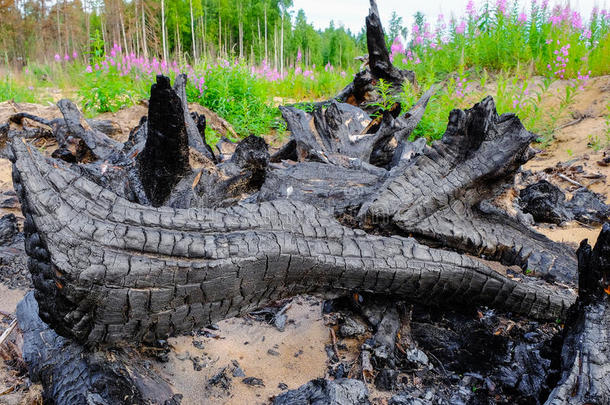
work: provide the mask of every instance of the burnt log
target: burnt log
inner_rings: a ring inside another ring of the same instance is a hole
[[[56,167],[18,138],[12,144],[14,159],[14,182],[26,220],[26,246],[43,320],[63,335],[90,342],[153,341],[252,310],[273,300],[301,293],[314,293],[331,296],[360,291],[407,298],[414,301],[434,304],[455,303],[480,303],[542,319],[562,317],[573,301],[569,293],[550,289],[531,281],[518,282],[503,276],[476,260],[456,253],[428,248],[411,239],[368,235],[361,231],[343,227],[328,213],[307,204],[282,200],[258,204],[245,204],[222,209],[181,209],[147,207],[129,202],[66,168]]]
[[[305,202],[319,208],[326,208],[338,215],[357,211],[363,203],[368,198],[380,187],[387,175],[385,170],[377,168],[370,170],[361,169],[362,165],[347,167],[316,162],[304,162],[297,164],[288,164],[276,167],[267,174],[266,179],[257,196],[258,202],[271,201],[279,199],[285,199]]]
[[[535,135],[526,130],[515,115],[509,113],[498,117],[492,97],[488,97],[468,110],[453,110],[450,115],[448,127],[441,141],[422,151],[421,155],[395,168],[378,192],[362,205],[359,215],[364,222],[381,223],[390,222],[406,233],[454,249],[503,261],[507,264],[517,264],[536,273],[565,281],[573,281],[576,275],[576,259],[573,253],[560,244],[553,242],[488,204],[487,200],[493,200],[506,184],[513,184],[515,175],[520,166],[532,156],[529,146]]]
[[[570,315],[566,322],[563,350],[561,356],[563,374],[557,386],[551,393],[546,405],[573,404],[605,404],[610,403],[610,261],[610,224],[606,223],[603,227],[596,244],[592,250],[586,239],[582,241],[577,253],[578,259],[579,285],[578,299],[570,311]]]
[[[145,365],[139,354],[133,349],[117,349],[108,352],[90,350],[59,335],[38,317],[38,304],[30,291],[17,306],[17,318],[23,338],[23,358],[28,366],[28,371],[31,381],[43,384],[43,402],[59,405],[86,404],[108,405],[121,403],[138,404],[157,404],[174,405],[179,404],[178,398],[169,385]]]

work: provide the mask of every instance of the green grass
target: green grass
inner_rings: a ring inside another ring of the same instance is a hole
[[[407,84],[398,98],[406,111],[432,84],[438,88],[412,138],[424,137],[430,140],[439,139],[445,131],[448,114],[455,108],[468,108],[488,94],[493,95],[499,113],[515,112],[529,130],[538,134],[540,145],[544,147],[552,143],[554,130],[559,126],[573,104],[576,96],[591,76],[610,74],[610,18],[599,13],[583,19],[587,24],[581,24],[574,20],[572,10],[545,8],[533,4],[526,16],[513,4],[503,13],[497,9],[500,3],[484,3],[483,9],[448,23],[439,20],[435,27],[423,21],[411,30],[414,39],[403,54],[393,49],[394,63],[399,67],[415,71],[419,86],[413,87]],[[91,56],[88,66],[78,62],[29,63],[23,72],[5,75],[0,81],[0,100],[41,102],[44,88],[57,88],[69,94],[76,91],[79,103],[89,116],[130,106],[147,97],[156,73],[163,72],[173,78],[178,71],[189,73],[187,96],[190,102],[196,102],[214,111],[231,123],[240,137],[255,134],[283,133],[286,127],[275,105],[299,102],[316,101],[330,98],[351,81],[357,65],[341,71],[330,66],[309,67],[301,65],[287,67],[283,77],[266,65],[254,67],[232,61],[209,61],[190,66],[184,62],[161,67],[156,60],[148,61],[114,52],[106,56],[98,37],[93,43],[95,56]],[[383,111],[396,101],[380,82],[381,101],[378,107]],[[595,148],[610,142],[610,131],[605,139],[591,139]],[[555,89],[557,81],[570,79],[569,83],[562,83],[559,94]],[[311,104],[301,103],[301,108],[308,109]],[[550,97],[560,101],[551,103],[546,102]],[[209,133],[212,141],[218,134]]]

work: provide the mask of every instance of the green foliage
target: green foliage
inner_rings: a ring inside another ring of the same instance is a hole
[[[214,111],[231,123],[237,133],[241,136],[252,134],[260,135],[268,132],[270,128],[274,127],[276,119],[279,115],[277,108],[270,107],[271,95],[267,90],[264,82],[252,76],[245,66],[233,66],[225,67],[217,66],[208,68],[205,72],[205,90],[201,93],[192,83],[187,86],[187,96],[190,102],[197,102]]]
[[[0,79],[0,101],[12,100],[16,102],[29,102],[33,103],[38,101],[37,93],[35,92],[33,88],[29,88],[23,85],[16,82],[9,74]]]
[[[392,91],[392,86],[390,82],[386,82],[384,79],[380,78],[375,88],[379,95],[378,101],[373,102],[368,104],[371,107],[376,107],[376,111],[373,115],[376,117],[381,116],[383,112],[388,111],[399,101],[399,97],[395,96]]]
[[[124,107],[133,105],[141,99],[146,98],[149,92],[150,84],[146,85],[143,81],[137,81],[129,76],[121,76],[116,69],[109,69],[109,72],[98,71],[84,76],[84,80],[79,83],[78,90],[78,95],[83,101],[82,105],[84,110],[91,115],[92,113],[115,112]]]

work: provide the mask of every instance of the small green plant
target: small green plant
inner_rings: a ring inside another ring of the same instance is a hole
[[[603,148],[602,141],[597,135],[588,135],[588,141],[589,139],[587,146],[594,150],[596,152],[600,151]]]
[[[527,268],[525,272],[526,275],[530,275],[534,273],[534,270],[533,270],[529,268]]]
[[[573,155],[573,151],[571,149],[567,149],[566,151],[569,157],[572,157]]]
[[[399,99],[392,92],[392,85],[388,82],[381,78],[380,78],[378,83],[375,87],[379,94],[379,101],[373,102],[368,105],[372,107],[377,107],[377,111],[373,115],[375,118],[383,114],[383,112],[388,111],[397,103]]]

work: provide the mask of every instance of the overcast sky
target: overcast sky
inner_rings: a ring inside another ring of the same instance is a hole
[[[369,0],[293,0],[294,5],[292,9],[295,13],[300,9],[304,10],[309,22],[313,23],[315,28],[326,28],[332,19],[336,26],[341,25],[351,29],[353,33],[357,33],[364,25],[364,18],[368,14]],[[426,0],[422,1],[404,0],[376,0],[384,27],[387,27],[392,11],[396,11],[410,29],[413,22],[412,16],[418,11],[424,12],[429,18],[431,23],[435,23],[437,14],[443,14],[447,19],[452,13],[456,16],[462,16],[468,0]],[[574,9],[581,11],[586,20],[595,4],[600,5],[603,9],[607,0],[573,0],[569,2]],[[520,4],[529,5],[530,0],[520,0]],[[484,2],[475,0],[478,6]],[[551,4],[558,3],[551,0]],[[512,0],[507,2],[512,5]],[[494,0],[489,1],[493,4]]]

